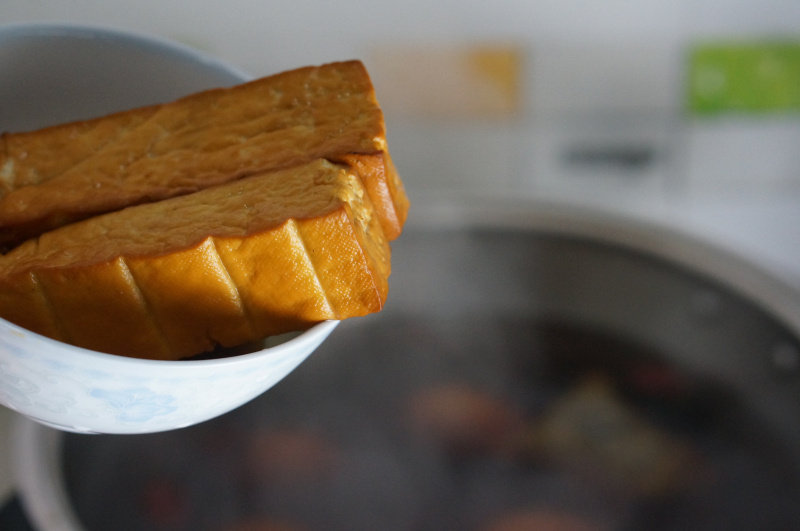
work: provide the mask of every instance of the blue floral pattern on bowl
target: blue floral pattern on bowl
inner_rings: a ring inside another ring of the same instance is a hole
[[[321,323],[307,332],[274,347],[233,358],[184,362],[157,362],[91,352],[41,337],[0,320],[0,403],[44,424],[71,431],[99,433],[149,433],[187,426],[213,418],[241,405],[267,390],[293,370],[323,341],[338,323],[334,321]]]
[[[155,417],[171,413],[177,410],[175,396],[164,394],[158,394],[146,388],[141,387],[119,390],[108,390],[96,388],[90,391],[91,396],[102,399],[117,412],[116,418],[123,422],[143,422],[148,421]]]

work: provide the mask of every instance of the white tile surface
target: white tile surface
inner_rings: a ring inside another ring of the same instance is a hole
[[[631,201],[660,198],[680,184],[680,177],[677,173],[676,159],[680,154],[676,153],[674,123],[662,117],[635,116],[631,117],[609,115],[566,120],[535,121],[520,134],[518,140],[519,169],[515,177],[518,188],[533,194],[546,193],[581,201],[587,196],[602,194],[608,195],[619,201]]]
[[[587,43],[578,41],[570,43],[544,43],[536,46],[533,52],[530,94],[532,111],[536,115],[577,115],[616,112],[674,112],[679,109],[683,95],[680,72],[682,65],[681,48],[673,43],[637,39],[626,42]]]
[[[388,137],[392,150],[392,155],[401,170],[406,187],[413,201],[415,195],[435,191],[443,191],[497,194],[509,193],[515,158],[514,127],[506,122],[491,122],[475,123],[456,120],[443,121],[435,124],[413,121],[406,122],[387,119],[389,123]]]
[[[800,118],[791,115],[774,117],[756,115],[752,116],[733,116],[693,120],[687,124],[686,136],[687,180],[693,192],[702,194],[717,190],[724,194],[735,188],[745,192],[764,194],[772,191],[779,196],[785,188],[793,186],[800,189]]]

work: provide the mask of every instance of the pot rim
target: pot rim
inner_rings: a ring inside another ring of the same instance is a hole
[[[791,282],[752,258],[710,238],[697,234],[689,228],[647,218],[640,215],[618,212],[604,208],[565,202],[526,198],[481,198],[473,200],[454,201],[447,199],[417,202],[408,227],[423,231],[459,228],[486,228],[525,231],[590,240],[623,248],[659,259],[677,268],[713,280],[731,292],[738,295],[786,327],[791,334],[800,340],[800,285]]]

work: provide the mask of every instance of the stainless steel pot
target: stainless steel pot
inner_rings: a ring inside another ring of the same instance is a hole
[[[292,376],[255,402],[224,417],[194,428],[146,437],[66,436],[22,420],[16,431],[16,473],[26,507],[41,529],[73,529],[81,519],[99,529],[122,517],[130,527],[155,528],[147,518],[163,518],[162,525],[223,527],[238,518],[264,518],[267,511],[333,529],[485,528],[516,511],[505,524],[552,521],[605,529],[767,528],[800,525],[800,511],[794,508],[800,488],[800,294],[741,258],[683,233],[607,214],[560,206],[481,202],[481,206],[441,205],[419,209],[406,233],[394,244],[390,302],[381,314],[343,323],[337,333]]]

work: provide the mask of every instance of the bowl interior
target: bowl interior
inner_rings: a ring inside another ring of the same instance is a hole
[[[47,25],[0,25],[0,101],[4,102],[0,114],[0,131],[20,131],[44,127],[67,121],[90,118],[134,107],[169,101],[198,90],[235,84],[247,78],[245,74],[190,48],[174,43],[113,30],[79,26]]]

